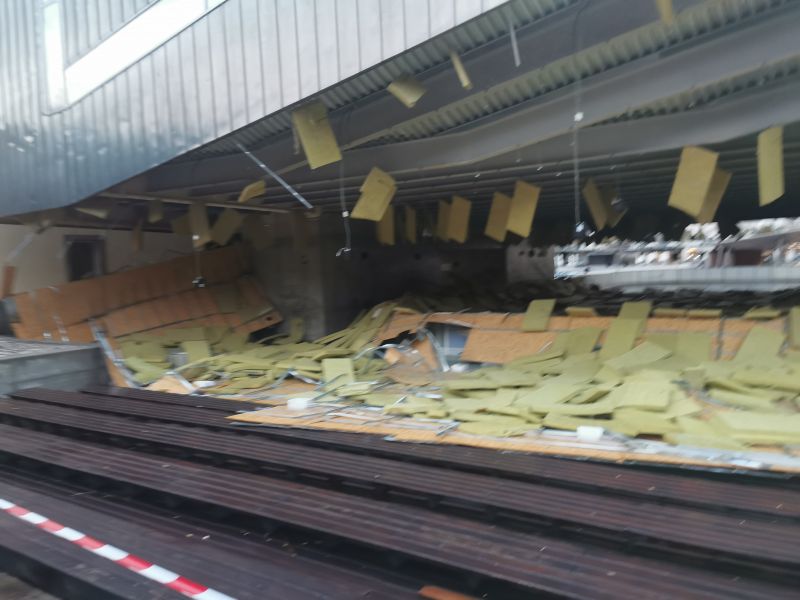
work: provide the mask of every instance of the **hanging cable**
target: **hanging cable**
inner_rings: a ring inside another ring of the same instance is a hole
[[[350,213],[347,207],[344,188],[344,159],[346,151],[342,151],[342,157],[339,162],[339,192],[340,212],[342,220],[345,237],[345,245],[336,251],[335,257],[349,257],[352,250],[352,236],[350,220]],[[342,119],[339,135],[339,139],[346,139],[344,135],[350,120],[354,107],[351,106]]]
[[[271,169],[247,149],[239,142],[235,142],[236,147],[240,150],[260,168],[273,178],[291,194],[296,199],[304,206],[309,209],[314,208],[305,198],[290,185],[279,175]]]
[[[590,235],[587,225],[581,219],[580,163],[579,140],[579,127],[584,118],[581,108],[581,93],[582,75],[578,57],[578,53],[582,46],[579,24],[580,16],[589,4],[589,0],[585,0],[583,4],[576,13],[573,23],[573,55],[576,65],[576,71],[575,90],[573,95],[574,101],[574,108],[572,130],[573,187],[574,213],[574,228],[573,235],[575,240],[582,240]]]
[[[341,215],[345,236],[345,245],[336,252],[336,257],[349,256],[352,249],[352,238],[350,220],[350,214],[346,204],[344,188],[344,153],[339,165],[339,195]]]

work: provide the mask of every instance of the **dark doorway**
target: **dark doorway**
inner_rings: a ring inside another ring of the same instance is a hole
[[[69,282],[99,276],[105,273],[105,239],[98,236],[66,236],[65,242],[67,246],[66,251],[67,275]]]

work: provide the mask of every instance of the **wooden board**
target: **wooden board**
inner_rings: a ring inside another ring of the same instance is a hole
[[[342,156],[327,115],[327,109],[321,101],[315,101],[292,112],[291,116],[294,127],[299,139],[309,165],[312,170],[341,160]]]
[[[473,362],[506,363],[514,359],[534,354],[544,349],[554,341],[556,336],[555,332],[527,332],[473,329],[469,333],[465,347],[461,355],[461,360]]]

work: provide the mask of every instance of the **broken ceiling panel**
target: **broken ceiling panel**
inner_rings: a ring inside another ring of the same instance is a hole
[[[327,115],[327,109],[321,101],[315,101],[292,112],[292,120],[310,168],[315,169],[341,160],[342,156],[333,131]]]
[[[525,238],[529,236],[531,231],[541,189],[540,187],[529,184],[521,180],[517,180],[513,192],[508,220],[508,231]]]
[[[709,194],[716,171],[719,154],[708,149],[692,146],[687,146],[682,151],[678,168],[669,198],[668,205],[681,211],[696,219],[701,212]]]
[[[355,219],[371,220],[377,222],[382,219],[396,191],[396,185],[394,179],[387,173],[377,167],[373,167],[360,188],[361,194],[350,216]]]
[[[512,199],[506,195],[496,191],[493,197],[484,233],[488,237],[502,243],[505,241],[508,229],[509,217],[511,210]]]

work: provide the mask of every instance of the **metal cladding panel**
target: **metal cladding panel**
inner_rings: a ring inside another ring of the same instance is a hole
[[[236,130],[378,64],[503,3],[497,0],[138,0],[2,0],[0,8],[0,217],[68,205]],[[68,70],[84,61],[101,44],[108,46],[149,11],[171,6],[201,5],[203,14],[139,59],[115,70],[100,62],[98,69],[109,68],[109,79],[70,97],[62,103],[54,102],[54,72],[66,81]],[[60,34],[59,63],[52,61],[52,32]],[[58,6],[56,26],[45,18],[46,9]],[[279,122],[285,128],[289,117],[284,115]]]

